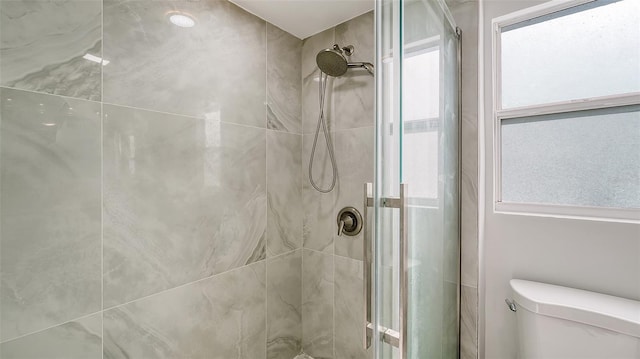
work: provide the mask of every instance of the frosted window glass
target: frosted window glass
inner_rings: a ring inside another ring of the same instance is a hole
[[[402,181],[411,184],[410,193],[411,198],[438,198],[438,182],[439,164],[438,160],[440,112],[441,101],[440,90],[440,52],[438,48],[433,48],[423,52],[408,54],[403,61],[403,124],[404,132],[402,138]]]
[[[640,106],[628,106],[619,108],[522,118],[502,121],[502,201],[507,202],[533,203],[624,208],[640,208]]]
[[[640,91],[640,0],[609,1],[600,0],[595,2],[524,22],[502,29],[501,40],[502,86],[502,109],[634,92]]]

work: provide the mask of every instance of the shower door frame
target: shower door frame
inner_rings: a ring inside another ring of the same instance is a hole
[[[383,76],[386,59],[392,57],[392,110],[390,114],[399,128],[398,135],[394,137],[394,145],[399,145],[399,163],[402,163],[402,145],[398,139],[402,134],[402,64],[405,52],[416,47],[411,44],[404,44],[403,33],[404,20],[402,0],[377,0],[375,11],[376,35],[376,67],[378,71],[376,78],[376,103],[375,168],[376,180],[373,184],[367,183],[364,187],[364,199],[365,221],[367,217],[368,206],[373,208],[375,218],[372,227],[373,236],[368,236],[365,228],[363,256],[364,262],[364,280],[363,291],[365,303],[364,316],[363,347],[368,348],[373,344],[373,358],[378,359],[389,358],[408,359],[408,313],[409,302],[408,261],[408,218],[407,184],[399,183],[399,196],[384,196],[381,186],[384,168],[380,156],[383,151],[380,147],[383,143],[381,127],[386,123],[383,119],[387,110],[384,105],[385,86],[389,86]],[[392,208],[399,209],[399,219],[397,223],[399,228],[398,249],[400,254],[398,259],[399,285],[394,284],[393,293],[398,292],[398,317],[390,327],[398,328],[398,331],[380,324],[379,316],[382,298],[378,285],[380,279],[381,257],[377,239],[380,234],[379,212],[384,208]],[[456,24],[443,0],[435,0],[446,19],[446,26],[451,26],[457,40],[455,64],[457,75],[456,91],[457,95],[457,189],[457,234],[458,263],[456,297],[457,344],[457,358],[460,354],[460,281],[461,198],[461,162],[462,56],[462,31]],[[385,31],[382,27],[389,24],[383,20],[383,7],[391,5],[393,14],[391,35],[393,47],[404,49],[396,53],[385,53],[383,44]],[[382,353],[385,343],[400,350],[397,354],[388,351],[386,355]],[[438,39],[428,39],[426,43],[437,43]],[[440,113],[441,119],[446,115]]]

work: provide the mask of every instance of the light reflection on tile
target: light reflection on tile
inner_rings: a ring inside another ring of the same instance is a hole
[[[116,305],[169,288],[203,278],[265,258],[266,204],[265,166],[266,130],[180,116],[105,105],[104,136],[104,272],[105,307]]]
[[[0,1],[0,85],[16,88],[93,100],[101,100],[101,64],[83,59],[87,53],[101,58],[101,36],[102,14],[100,1],[73,0],[67,1],[58,0],[42,1],[28,0],[30,1]]]
[[[100,310],[100,248],[101,244],[100,231],[101,216],[100,201],[100,104],[92,102],[2,88],[1,93],[0,163],[1,173],[1,269],[2,275],[0,299],[2,341],[55,325]]]

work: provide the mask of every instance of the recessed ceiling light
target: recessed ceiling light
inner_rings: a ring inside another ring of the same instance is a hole
[[[43,125],[49,127],[57,125],[54,123],[42,123]]]
[[[173,12],[168,14],[169,21],[175,25],[180,27],[189,28],[195,26],[195,19],[190,15],[185,13],[179,12]]]

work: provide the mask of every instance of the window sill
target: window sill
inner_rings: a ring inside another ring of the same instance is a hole
[[[640,223],[640,209],[633,209],[594,207],[571,206],[542,204],[499,202],[494,202],[494,213],[517,215],[546,217],[599,221],[629,223]]]

